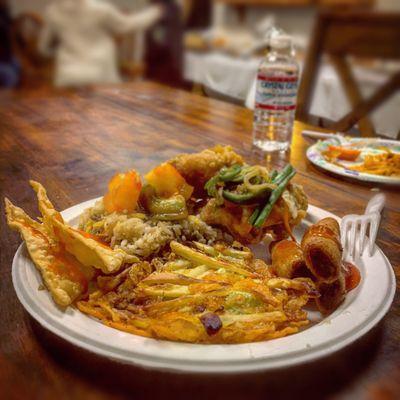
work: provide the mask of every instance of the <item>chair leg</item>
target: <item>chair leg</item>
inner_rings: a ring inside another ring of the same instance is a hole
[[[394,76],[373,94],[369,99],[362,102],[357,105],[351,112],[347,114],[334,124],[335,129],[339,131],[347,131],[356,124],[359,120],[372,111],[386,100],[393,94],[398,90],[400,90],[400,72],[397,72]]]
[[[348,63],[345,58],[335,55],[331,54],[330,59],[335,68],[338,75],[341,80],[344,89],[352,107],[353,108],[359,105],[363,101],[361,92],[355,80],[354,76],[350,67]],[[376,133],[373,125],[369,118],[365,116],[358,121],[358,125],[362,136],[365,137],[372,137],[376,135]]]

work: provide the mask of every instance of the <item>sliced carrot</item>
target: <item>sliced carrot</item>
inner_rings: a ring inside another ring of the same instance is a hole
[[[331,145],[330,147],[329,145],[329,152],[334,152],[337,154],[337,158],[341,160],[351,161],[355,161],[357,159],[361,152],[360,150],[349,148],[338,146]]]

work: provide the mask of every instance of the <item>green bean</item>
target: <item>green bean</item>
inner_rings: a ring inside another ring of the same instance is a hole
[[[258,206],[253,212],[249,219],[249,223],[252,225],[254,225],[254,223],[258,216],[260,211],[260,209]]]
[[[267,203],[262,210],[258,216],[254,224],[255,228],[261,228],[265,222],[271,212],[274,205],[279,198],[282,194],[290,180],[295,174],[295,171],[292,166],[292,172],[288,175],[281,181],[276,189],[272,192],[270,197]]]
[[[273,183],[278,185],[295,169],[291,166],[293,165],[287,164],[284,169],[277,175],[273,181]]]
[[[278,174],[278,171],[277,170],[273,170],[270,176],[270,180],[272,183],[277,176]]]

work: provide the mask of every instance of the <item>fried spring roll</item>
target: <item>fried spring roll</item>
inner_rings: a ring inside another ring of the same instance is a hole
[[[344,274],[340,272],[337,280],[330,283],[326,283],[322,282],[317,284],[317,288],[320,294],[320,297],[316,298],[316,303],[320,311],[325,314],[332,312],[334,310],[341,304],[345,297],[346,291],[345,279]]]
[[[290,240],[282,240],[274,245],[271,252],[272,268],[273,272],[279,277],[288,278],[292,278],[297,270],[304,267],[305,265],[303,254],[301,247],[295,242]]]
[[[330,283],[338,281],[341,269],[342,249],[340,242],[340,230],[339,225],[335,219],[331,218],[325,218],[309,228],[302,239],[301,246],[306,264],[309,269],[319,282]]]

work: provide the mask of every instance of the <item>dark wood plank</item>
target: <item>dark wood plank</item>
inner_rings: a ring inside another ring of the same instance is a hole
[[[220,143],[232,145],[250,160],[283,166],[287,159],[264,159],[251,152],[251,111],[207,98],[149,83],[143,83],[75,91],[55,91],[7,92],[0,94],[0,197],[8,196],[32,215],[38,215],[28,178],[37,179],[45,185],[56,206],[62,209],[104,193],[108,180],[115,172],[134,167],[143,172],[160,162],[182,152],[191,152]],[[362,340],[329,358],[298,368],[270,373],[219,377],[206,376],[200,377],[154,372],[120,365],[80,350],[53,336],[32,321],[17,300],[11,281],[11,261],[21,239],[6,226],[1,202],[0,286],[0,398],[60,398],[118,399],[129,398],[188,398],[244,398],[265,397],[267,392],[272,398],[292,398],[296,396],[311,398],[397,398],[400,394],[400,372],[398,362],[400,355],[399,295],[384,322]],[[328,176],[308,163],[305,157],[306,143],[299,134],[304,125],[297,123],[289,161],[299,170],[295,180],[304,185],[311,203],[340,215],[361,212],[372,192],[372,186],[363,186]],[[388,200],[384,213],[378,242],[391,261],[398,277],[400,270],[400,196],[397,190],[379,188],[386,193]]]

